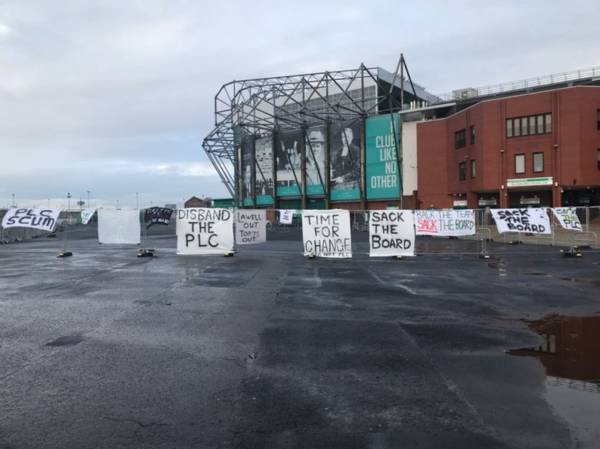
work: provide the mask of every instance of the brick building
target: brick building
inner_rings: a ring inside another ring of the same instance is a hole
[[[557,88],[479,101],[442,118],[420,122],[417,127],[417,149],[418,195],[420,208],[478,207],[573,206],[600,205],[600,87],[591,85]]]

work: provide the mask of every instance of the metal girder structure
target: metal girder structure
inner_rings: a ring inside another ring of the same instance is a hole
[[[397,74],[391,77],[389,72],[384,72],[387,81],[380,76],[382,69],[375,67],[369,68],[362,64],[357,68],[349,70],[331,71],[235,81],[224,84],[215,95],[215,127],[203,140],[203,148],[232,197],[237,198],[236,177],[237,151],[242,135],[264,136],[284,128],[301,128],[338,121],[358,120],[377,113],[384,104],[388,112],[401,110],[405,94],[411,99],[423,99],[422,90],[418,92],[411,80],[409,90],[404,90],[404,77],[400,80],[403,92],[400,96],[400,85],[396,84]]]

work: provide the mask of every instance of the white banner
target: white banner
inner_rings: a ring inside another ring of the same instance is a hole
[[[449,236],[459,236],[474,235],[476,231],[474,210],[470,209],[445,209],[441,210],[415,210],[416,235]]]
[[[412,210],[380,210],[380,211],[369,211],[369,231],[370,257],[409,256],[414,256],[415,238],[414,215]]]
[[[177,242],[177,255],[198,255],[217,254],[222,255],[227,252],[233,251],[234,245],[234,235],[233,231],[234,213],[233,209],[217,208],[188,208],[177,210],[177,220],[176,224]]]
[[[551,228],[549,218],[545,208],[517,208],[513,209],[490,209],[499,233],[514,232],[519,232],[537,234],[551,234]]]
[[[236,244],[253,244],[266,242],[266,226],[267,222],[265,210],[257,209],[253,210],[247,209],[237,210],[236,231]]]
[[[98,211],[98,237],[99,243],[106,244],[140,244],[140,239],[141,228],[140,221],[139,210],[135,209],[108,209],[100,208]]]
[[[279,210],[280,218],[279,220],[280,224],[292,224],[293,220],[293,216],[296,211],[294,210]]]
[[[475,234],[476,230],[475,212],[471,209],[444,209],[440,211],[440,236],[466,236]]]
[[[583,231],[581,223],[576,213],[576,208],[562,207],[564,208],[551,208],[554,215],[564,229],[578,231]]]
[[[81,222],[83,225],[87,225],[92,217],[96,211],[96,208],[89,208],[87,209],[83,209],[81,212]]]
[[[3,228],[19,227],[40,229],[45,231],[52,232],[57,224],[60,213],[59,209],[20,208],[19,208],[15,208],[7,211],[3,218],[2,223]]]
[[[345,210],[304,210],[302,217],[302,227],[304,255],[308,255],[313,254],[318,257],[333,258],[352,258],[350,218],[349,211]]]

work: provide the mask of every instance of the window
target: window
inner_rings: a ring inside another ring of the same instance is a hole
[[[536,116],[530,116],[529,118],[528,116],[529,124],[529,134],[531,135],[535,135],[536,133]]]
[[[597,169],[600,170],[600,149],[598,149],[597,152]]]
[[[534,153],[533,154],[533,172],[535,173],[539,173],[544,171],[544,153],[538,152]]]
[[[466,162],[460,162],[459,165],[459,171],[458,175],[459,177],[459,181],[463,181],[466,180]]]
[[[536,116],[537,120],[537,134],[544,134],[544,115],[542,114]]]
[[[470,127],[470,143],[471,145],[475,144],[475,127],[476,126],[472,125]]]
[[[517,137],[521,136],[521,123],[519,118],[513,120],[514,136]]]
[[[515,155],[515,173],[518,174],[524,174],[525,172],[525,155],[523,154],[519,154]]]
[[[597,130],[600,130],[600,109],[598,109],[597,112]]]
[[[465,147],[466,143],[466,136],[465,129],[461,129],[461,130],[455,132],[455,149],[457,149]]]
[[[471,179],[473,179],[476,177],[477,167],[476,160],[471,160]],[[599,164],[600,166],[600,161]]]
[[[527,136],[528,134],[528,121],[527,117],[522,117],[521,120],[521,135],[523,136]]]
[[[506,136],[509,137],[513,137],[513,120],[511,119],[507,119],[506,122]]]
[[[546,114],[544,115],[545,119],[545,133],[551,133],[552,131],[552,123],[551,114]]]

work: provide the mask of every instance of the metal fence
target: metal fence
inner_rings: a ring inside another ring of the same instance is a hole
[[[535,246],[550,245],[563,248],[576,246],[600,249],[600,206],[575,208],[582,225],[582,232],[563,229],[550,210],[547,211],[551,221],[552,233],[547,235],[520,233],[498,233],[490,209],[475,209],[476,231],[474,235],[463,237],[439,237],[417,236],[416,247],[416,254],[465,254],[498,253],[508,249],[513,244],[526,244]],[[97,237],[95,219],[88,225],[65,225],[64,221],[58,225],[55,233],[51,234],[33,229],[18,228],[0,229],[0,244],[11,244],[33,239],[44,239],[51,237],[61,241],[64,237],[64,229],[68,230],[70,239],[92,239]],[[279,213],[277,209],[267,209],[267,240],[273,242],[290,242],[281,246],[280,250],[302,251],[302,226],[301,211],[295,214],[292,224],[280,224]],[[368,210],[350,210],[353,252],[359,253],[368,253]],[[150,230],[142,226],[142,245],[155,244],[166,247],[176,247],[174,241],[176,233],[175,216],[168,226],[154,225]],[[240,251],[250,250],[251,246],[239,246]],[[5,212],[0,211],[0,221]],[[72,224],[78,221],[72,217]]]
[[[440,252],[440,248],[449,248],[451,252],[456,252],[456,248],[446,245],[422,244],[432,240],[439,241],[460,240],[475,241],[470,251],[486,252],[491,248],[489,243],[493,243],[496,249],[500,249],[504,246],[519,244],[548,245],[563,247],[588,247],[600,250],[600,206],[593,207],[581,207],[575,208],[582,226],[582,232],[563,229],[549,209],[548,214],[551,224],[551,234],[534,234],[514,232],[508,233],[498,233],[490,208],[480,209],[475,209],[476,231],[474,235],[462,237],[441,237],[417,236],[417,252]],[[274,239],[282,239],[287,234],[295,234],[294,230],[301,232],[302,221],[300,210],[294,217],[293,223],[289,225],[279,223],[277,210],[268,210],[267,215],[269,222],[269,227]],[[360,233],[368,234],[368,210],[350,210],[350,215],[354,241],[357,236],[360,242]]]

